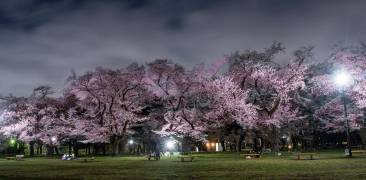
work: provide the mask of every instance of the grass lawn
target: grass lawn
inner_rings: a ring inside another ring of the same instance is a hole
[[[148,161],[143,157],[96,157],[95,161],[86,163],[79,161],[63,161],[58,159],[38,158],[27,158],[23,161],[17,161],[0,159],[0,179],[96,179],[100,180],[109,179],[322,179],[366,179],[366,157],[359,156],[351,159],[345,158],[341,151],[337,152],[320,152],[315,156],[316,160],[295,160],[294,156],[286,155],[282,157],[276,157],[272,155],[266,155],[260,159],[252,159],[250,160],[240,159],[238,154],[230,153],[214,153],[196,154],[196,159],[192,162],[180,162],[177,157],[165,158],[159,161]]]

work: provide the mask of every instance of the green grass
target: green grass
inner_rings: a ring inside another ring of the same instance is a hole
[[[287,155],[280,157],[276,157],[272,155],[266,155],[260,159],[254,159],[250,160],[240,159],[238,154],[230,153],[214,153],[196,154],[196,159],[192,162],[180,162],[177,157],[168,158],[164,158],[160,161],[148,161],[143,157],[119,157],[115,158],[109,157],[97,157],[95,161],[86,163],[78,161],[62,161],[58,159],[38,158],[27,158],[23,161],[17,161],[0,159],[0,179],[99,179],[185,179],[366,179],[366,157],[357,156],[351,159],[345,158],[341,152],[328,151],[316,154],[316,160],[295,160],[293,156]]]

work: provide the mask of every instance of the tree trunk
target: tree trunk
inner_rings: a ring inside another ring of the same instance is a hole
[[[219,140],[222,147],[222,151],[226,151],[225,142],[225,138],[224,137],[220,137],[220,140]]]
[[[34,155],[34,148],[35,142],[33,141],[32,140],[29,144],[29,153],[30,157],[33,157]]]
[[[103,155],[105,156],[106,154],[106,144],[104,142],[102,146]]]
[[[237,143],[237,152],[241,152],[242,147],[242,143],[245,137],[244,133],[241,133],[239,136]]]
[[[54,147],[50,146],[47,145],[47,156],[52,156],[54,153]]]
[[[119,139],[118,148],[118,155],[122,154],[124,151],[124,142],[120,140]]]
[[[115,135],[113,135],[111,140],[112,150],[112,156],[116,156],[117,154],[118,143],[117,142],[117,136]]]
[[[55,149],[56,155],[59,155],[58,147],[53,148]]]
[[[72,143],[71,138],[68,143],[68,154],[71,155],[72,153]]]
[[[42,144],[38,144],[37,149],[37,153],[38,155],[42,155],[43,153],[43,145]]]
[[[120,152],[120,144],[123,138],[123,136],[121,136],[113,135],[111,140],[112,150],[112,156],[115,156],[119,154]]]
[[[79,148],[76,140],[74,140],[73,143],[73,152],[75,157],[78,157],[79,155]]]
[[[182,144],[182,152],[187,152],[191,151],[191,146],[190,139],[187,137],[183,137]]]
[[[244,133],[246,133],[242,127],[240,127],[239,132],[239,136],[236,143],[236,150],[237,152],[241,152],[242,146],[242,144],[244,140],[246,134]]]
[[[273,133],[272,140],[272,144],[273,152],[278,153],[279,151],[279,144],[278,131],[277,129],[273,124],[272,129]]]

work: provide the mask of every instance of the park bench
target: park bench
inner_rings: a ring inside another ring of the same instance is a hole
[[[88,157],[86,158],[81,158],[77,159],[79,160],[86,163],[86,162],[90,161],[88,162],[93,161],[96,159],[93,157]]]
[[[315,153],[297,153],[296,156],[297,156],[297,160],[301,160],[301,157],[306,156],[307,156],[311,159],[309,160],[313,160],[313,158],[315,155]]]
[[[24,160],[24,155],[16,155],[15,159],[19,161],[22,160]]]
[[[241,149],[242,152],[249,152],[247,153],[253,152],[253,149],[249,149],[247,148],[245,149]]]
[[[158,156],[154,154],[150,154],[148,155],[147,156],[147,157],[149,161],[152,160],[160,160],[160,156]]]
[[[352,152],[353,154],[357,154],[366,155],[366,150],[353,150]]]
[[[14,156],[8,157],[4,157],[8,160],[15,160],[20,161],[24,160],[24,155],[16,155],[14,158]]]
[[[194,158],[194,156],[190,155],[182,155],[181,157],[180,155],[181,162],[193,162]]]
[[[261,158],[261,154],[255,153],[244,153],[246,154],[241,154],[239,155],[243,156],[244,159],[248,159],[251,158],[249,159],[254,158]]]
[[[15,160],[15,157],[5,157],[5,159],[10,160]]]

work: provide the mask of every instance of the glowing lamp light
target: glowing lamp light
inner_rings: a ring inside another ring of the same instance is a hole
[[[57,138],[56,137],[52,137],[51,140],[52,142],[56,142],[57,140]]]
[[[129,140],[128,144],[129,143],[131,145],[135,142],[133,140]]]
[[[16,141],[15,139],[11,139],[10,142],[11,145],[13,145],[17,142]]]
[[[174,147],[174,143],[175,145],[174,141],[169,141],[166,143],[166,147],[169,149],[173,149]]]
[[[211,146],[214,147],[215,145],[215,143],[211,143]]]
[[[334,82],[337,86],[342,87],[344,87],[349,86],[352,82],[353,81],[352,77],[348,72],[344,71],[340,71],[336,73],[335,74],[334,78]]]
[[[293,146],[290,144],[289,146],[288,144],[288,149],[292,149]]]

